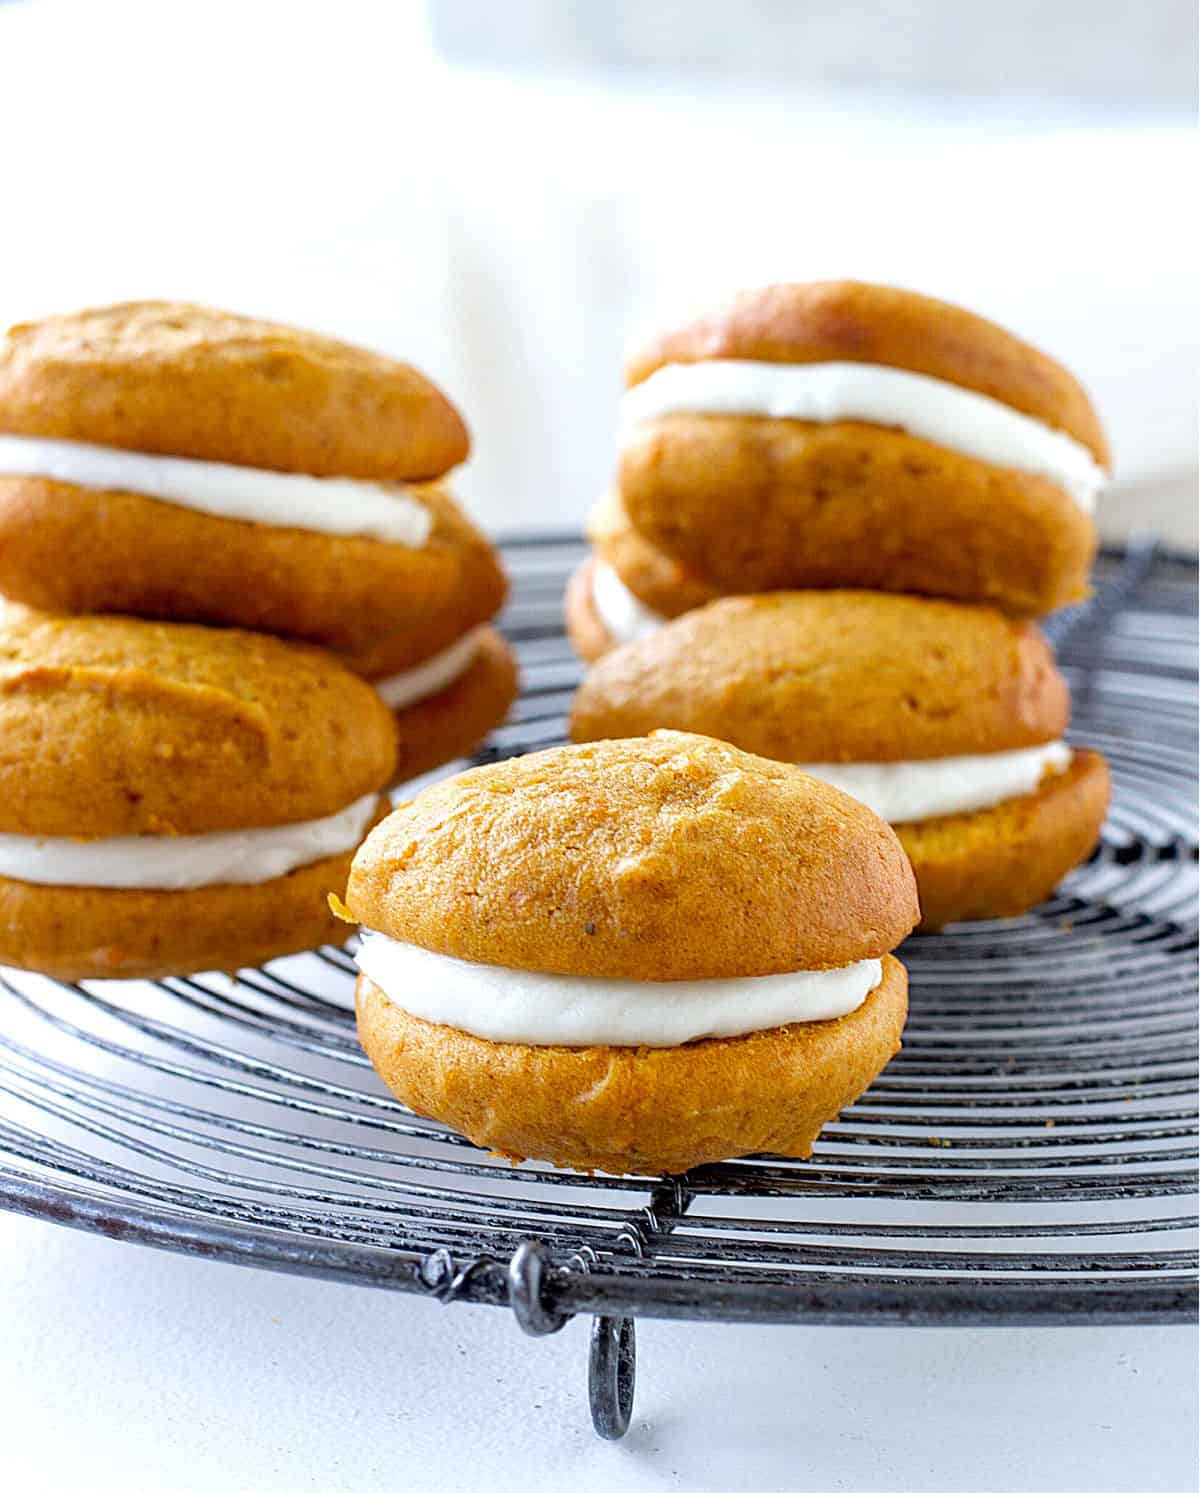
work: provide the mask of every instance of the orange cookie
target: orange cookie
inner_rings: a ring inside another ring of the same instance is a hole
[[[1101,757],[1068,748],[1061,739],[1069,718],[1068,691],[1041,633],[990,608],[872,592],[827,591],[726,598],[667,624],[651,639],[610,652],[590,671],[572,704],[571,735],[577,741],[639,736],[658,727],[718,733],[741,749],[793,763],[860,799],[895,826],[916,873],[925,928],[962,918],[1013,915],[1039,902],[1094,847],[1107,809],[1108,773]]]
[[[394,722],[373,689],[319,651],[251,633],[111,618],[49,618],[6,603],[0,616],[0,960],[68,979],[182,973],[201,968],[230,968],[314,945],[334,936],[324,895],[386,804],[380,793],[392,775],[395,752]]]
[[[253,627],[346,649],[362,649],[388,634],[405,633],[424,655],[477,620],[476,591],[496,610],[504,584],[490,548],[439,488],[428,485],[466,457],[469,439],[457,411],[433,384],[407,365],[324,337],[196,306],[151,301],[92,310],[11,329],[0,348],[0,588],[18,600],[52,611],[113,612]]]
[[[605,493],[588,520],[587,531],[596,551],[575,573],[568,585],[565,601],[565,627],[576,651],[586,662],[595,660],[611,648],[649,635],[666,619],[707,603],[720,593],[711,585],[691,575],[682,565],[648,543],[632,526],[616,494]]]
[[[801,587],[860,586],[993,603],[1014,614],[1040,614],[1084,596],[1096,537],[1091,515],[1109,460],[1105,436],[1085,391],[1062,366],[995,325],[947,303],[888,287],[836,282],[777,286],[744,293],[727,306],[652,339],[629,358],[618,486],[631,522],[643,538],[725,592]]]
[[[650,544],[631,523],[617,492],[609,491],[598,502],[588,519],[587,534],[599,557],[643,606],[660,617],[671,618],[717,598],[721,591],[699,574],[690,571],[672,556]]]
[[[585,1170],[664,1172],[766,1147],[806,1156],[822,1124],[860,1093],[896,1051],[906,1008],[905,971],[889,954],[918,916],[911,872],[892,832],[860,805],[802,773],[702,737],[662,731],[649,739],[555,749],[467,772],[427,789],[377,827],[355,857],[346,894],[349,913],[365,925],[358,996],[359,1035],[383,1078],[407,1105],[457,1126],[478,1143],[512,1157],[533,1155]]]
[[[506,641],[492,628],[485,627],[474,630],[437,658],[404,673],[372,681],[386,704],[395,711],[398,749],[395,781],[408,780],[470,753],[488,733],[503,722],[518,691],[516,660]]]

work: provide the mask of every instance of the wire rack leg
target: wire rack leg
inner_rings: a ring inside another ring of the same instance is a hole
[[[589,1359],[589,1404],[593,1426],[598,1435],[607,1440],[617,1440],[624,1436],[629,1427],[634,1400],[636,1379],[636,1340],[634,1320],[627,1317],[596,1316],[592,1323]]]

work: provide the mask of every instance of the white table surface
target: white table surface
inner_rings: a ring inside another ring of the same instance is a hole
[[[864,1493],[1183,1493],[1195,1487],[1196,1332],[1191,1328],[1007,1330],[742,1327],[646,1322],[639,1325],[639,1383],[634,1422],[623,1443],[605,1444],[592,1434],[585,1404],[587,1325],[578,1320],[550,1339],[526,1339],[505,1311],[432,1302],[201,1261],[78,1234],[54,1225],[0,1215],[4,1292],[0,1360],[0,1486],[26,1492],[308,1493],[547,1490],[849,1490]]]

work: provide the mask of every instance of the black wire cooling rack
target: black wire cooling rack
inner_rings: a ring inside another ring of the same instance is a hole
[[[550,1333],[576,1313],[594,1314],[590,1367],[592,1417],[601,1435],[619,1436],[629,1421],[634,1382],[634,1316],[851,1324],[1128,1323],[1188,1320],[1194,1311],[1196,824],[1195,562],[1142,547],[1102,558],[1096,601],[1051,623],[1076,700],[1072,737],[1106,753],[1114,771],[1114,803],[1101,848],[1043,907],[1008,922],[967,924],[905,944],[912,999],[904,1049],[866,1095],[825,1130],[810,1161],[747,1157],[670,1179],[583,1177],[532,1163],[513,1168],[397,1104],[376,1080],[353,1035],[351,959],[333,947],[229,976],[69,985],[14,971],[0,972],[0,1204],[60,1223],[212,1258],[513,1309],[527,1332]],[[562,586],[583,547],[561,536],[506,545],[515,593],[504,622],[522,657],[524,693],[480,760],[560,742],[565,708],[580,673],[560,628]]]

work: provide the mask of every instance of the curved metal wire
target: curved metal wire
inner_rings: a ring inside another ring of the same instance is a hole
[[[378,1084],[353,1035],[350,957],[332,948],[228,976],[72,986],[9,970],[0,974],[0,1204],[70,1225],[213,1257],[458,1300],[517,1305],[540,1331],[584,1310],[604,1317],[593,1349],[597,1423],[618,1435],[632,1395],[633,1316],[868,1322],[1178,1321],[1193,1311],[1196,1102],[1195,586],[1192,563],[1144,550],[1102,561],[1097,603],[1053,624],[1076,704],[1072,735],[1109,756],[1115,802],[1101,847],[1043,907],[1005,923],[964,924],[905,945],[912,999],[904,1049],[868,1093],[825,1131],[809,1162],[754,1156],[698,1169],[683,1179],[583,1177],[532,1162],[514,1169],[401,1106]],[[546,537],[505,546],[515,585],[504,628],[522,653],[524,694],[480,760],[561,741],[564,711],[579,672],[560,628],[562,583],[583,550],[572,537]]]

